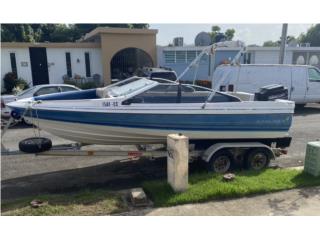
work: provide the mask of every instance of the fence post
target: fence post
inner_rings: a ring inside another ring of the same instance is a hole
[[[189,152],[189,141],[188,137],[178,134],[170,134],[167,138],[167,180],[175,192],[182,192],[187,190],[188,184],[188,174]]]

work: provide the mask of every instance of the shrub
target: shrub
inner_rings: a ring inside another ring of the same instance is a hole
[[[8,93],[11,93],[16,84],[17,79],[17,75],[16,74],[12,72],[7,72],[9,73],[6,73],[3,79],[4,87]]]
[[[96,83],[94,82],[84,82],[86,83],[79,84],[78,87],[82,89],[89,89],[96,88],[98,87]]]
[[[18,78],[16,81],[15,87],[17,87],[21,89],[22,90],[28,89],[30,87],[28,83],[22,78]]]
[[[64,79],[64,84],[67,84],[77,86],[76,81],[75,81],[71,79]]]
[[[66,81],[70,80],[70,77],[66,74],[62,76],[63,81]]]
[[[19,78],[15,80],[15,86],[12,90],[12,93],[16,95],[17,94],[26,89],[29,88],[29,84],[23,79],[21,78]]]
[[[4,77],[3,79],[4,85],[4,87],[7,93],[11,93],[14,91],[18,92],[25,89],[29,88],[29,84],[22,78],[17,78],[17,76],[16,74],[12,72],[8,72]]]
[[[90,89],[99,87],[101,85],[99,81],[89,80],[90,81],[85,81],[86,79],[80,77],[80,75],[75,74],[75,78],[71,78],[63,77],[63,81],[65,85],[66,84],[73,85],[82,89]]]

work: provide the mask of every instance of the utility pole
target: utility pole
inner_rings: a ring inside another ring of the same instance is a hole
[[[287,34],[288,24],[284,23],[286,24],[283,24],[282,29],[281,41],[279,57],[279,64],[283,64],[284,63],[285,51],[286,46]]]

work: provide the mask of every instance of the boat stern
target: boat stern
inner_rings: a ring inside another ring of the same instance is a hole
[[[290,112],[291,113],[293,114],[295,109],[295,102],[293,101],[281,99],[276,99],[275,102],[281,104],[287,108]]]

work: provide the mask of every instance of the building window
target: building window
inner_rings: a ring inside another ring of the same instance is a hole
[[[176,63],[186,63],[186,51],[176,51]]]
[[[197,52],[195,51],[187,51],[187,62],[191,62],[196,58]]]
[[[304,56],[301,55],[297,58],[296,63],[296,64],[300,65],[304,65],[306,63],[305,60]]]
[[[165,63],[169,64],[172,63],[189,63],[193,61],[202,51],[199,51],[192,50],[188,51],[164,51],[164,55]],[[201,63],[207,63],[209,59],[208,60],[208,55],[204,55],[201,59]]]
[[[86,73],[86,77],[91,77],[90,61],[90,59],[89,52],[85,52],[85,63]]]
[[[250,64],[251,62],[251,53],[246,53],[243,55],[244,61],[243,59],[244,64]]]
[[[199,62],[199,63],[203,63],[201,64],[206,63],[209,61],[209,55],[206,54],[202,55],[202,56]],[[202,52],[203,51],[197,51],[197,56],[199,56]]]
[[[164,51],[165,64],[166,63],[170,63],[168,64],[172,63],[175,63],[175,51]]]
[[[66,52],[66,61],[67,73],[68,77],[70,77],[71,79],[72,75],[71,60],[71,56],[70,52]]]
[[[17,71],[16,58],[15,53],[10,53],[11,68],[13,73],[15,73],[16,77],[17,75]]]
[[[310,58],[309,63],[310,65],[314,65],[314,66],[319,64],[319,60],[318,56],[314,55],[313,54]]]

